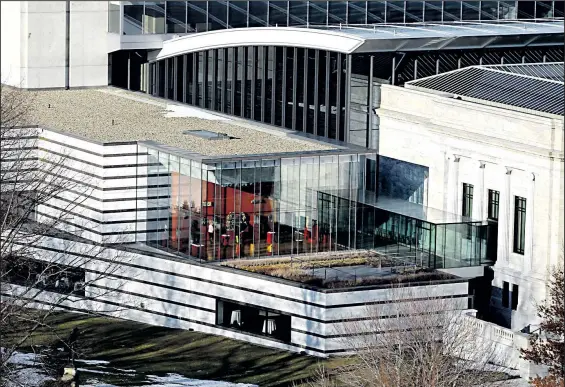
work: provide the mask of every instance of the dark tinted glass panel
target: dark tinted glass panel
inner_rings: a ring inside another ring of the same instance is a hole
[[[325,25],[327,22],[327,2],[323,1],[315,1],[317,2],[312,1],[309,5],[309,24],[314,25]]]
[[[208,4],[210,30],[214,30],[223,29],[227,28],[227,6],[224,2],[218,1],[209,1]]]
[[[479,17],[480,10],[479,6],[480,2],[462,2],[462,19],[465,20],[471,20],[475,21],[480,20]]]
[[[200,1],[191,1],[187,2],[188,10],[188,26],[190,31],[203,32],[208,31],[207,18],[207,6],[208,2]]]
[[[167,33],[186,33],[186,1],[168,1],[167,4]]]
[[[269,123],[271,122],[272,114],[272,96],[273,88],[274,66],[274,57],[275,47],[265,47],[265,57],[266,69],[265,74],[266,76],[264,80],[265,84],[264,90],[265,96],[264,94],[265,103],[264,122]]]
[[[308,11],[307,6],[307,2],[303,1],[289,1],[289,25],[307,25],[307,13]]]
[[[305,109],[307,109],[306,113],[305,131],[308,133],[314,134],[314,109],[317,109],[314,105],[315,100],[314,95],[316,92],[315,86],[316,68],[316,63],[315,59],[316,55],[316,50],[309,49],[311,50],[307,50],[307,55],[308,61],[306,67],[307,77],[306,82],[306,90],[307,94],[306,98]]]
[[[555,1],[554,4],[554,11],[555,17],[564,17],[565,13],[565,1]]]
[[[388,1],[386,5],[386,23],[404,23],[404,2],[396,2]]]
[[[186,76],[186,102],[194,105],[193,96],[194,77],[193,70],[194,68],[193,63],[194,57],[194,53],[186,54],[186,60],[187,67]]]
[[[536,18],[545,18],[554,17],[553,12],[553,6],[552,1],[537,1],[536,4]]]
[[[347,23],[347,3],[340,1],[328,1],[329,22],[330,24],[335,23]]]
[[[255,68],[256,72],[255,77],[255,98],[254,102],[255,106],[254,119],[257,121],[261,121],[262,113],[263,97],[262,93],[264,80],[264,73],[266,64],[265,61],[265,47],[261,46],[256,49],[255,57],[256,63]]]
[[[367,1],[367,23],[370,24],[376,23],[380,23],[384,22],[385,18],[385,6],[386,8],[385,2],[381,1]]]
[[[367,2],[363,1],[350,1],[348,4],[348,24],[366,24],[366,10]]]
[[[248,2],[244,1],[229,1],[229,23],[230,27],[235,28],[242,28],[247,27],[247,17],[248,13],[247,10]]]
[[[502,306],[506,308],[508,308],[509,304],[509,283],[505,281],[503,282],[502,297]]]
[[[489,190],[488,193],[488,219],[494,220],[498,220],[499,216],[499,199],[500,195],[499,191],[493,190]]]
[[[205,89],[206,96],[205,103],[205,107],[209,109],[212,105],[212,88],[215,87],[214,80],[214,65],[216,61],[214,57],[214,50],[208,50],[205,57],[207,72],[206,70]]]
[[[526,217],[526,199],[521,197],[515,196],[514,221],[514,252],[520,254],[524,254],[525,246],[525,239]]]
[[[123,31],[124,35],[141,34],[142,30],[143,9],[143,5],[124,5],[124,12]]]
[[[535,2],[533,1],[518,1],[518,18],[523,19],[533,19],[535,14]]]
[[[246,72],[245,95],[245,101],[244,116],[247,118],[251,118],[252,102],[251,96],[252,94],[252,90],[251,86],[254,73],[253,74],[255,55],[255,51],[256,47],[245,47],[246,55]]]
[[[325,125],[326,109],[325,105],[326,91],[326,51],[319,51],[319,64],[318,87],[317,93],[318,97],[318,130],[317,135],[324,136],[325,130]]]
[[[513,310],[517,310],[518,303],[519,297],[519,286],[515,284],[512,285],[511,304],[511,309]]]
[[[197,55],[197,103],[198,106],[203,106],[204,83],[204,79],[206,74],[206,68],[204,67],[205,61],[205,56],[206,52],[199,52],[195,55]]]
[[[268,25],[268,5],[266,1],[249,1],[249,27],[259,27]]]
[[[293,107],[292,103],[293,89],[293,82],[294,78],[293,74],[294,58],[294,48],[286,48],[286,67],[285,82],[286,80],[285,94],[286,98],[283,98],[284,107],[285,111],[284,123],[283,123],[286,128],[292,129],[292,113]]]
[[[234,48],[236,71],[235,95],[234,108],[234,114],[242,117],[242,102],[241,104],[244,87],[243,81],[246,67],[245,56],[245,47],[238,47]]]
[[[481,20],[497,20],[498,18],[498,2],[496,1],[482,1],[481,4]]]
[[[444,21],[453,21],[460,20],[461,12],[461,2],[455,1],[445,1],[443,7],[444,5],[444,11],[443,13]]]
[[[176,97],[175,99],[180,102],[184,101],[183,100],[185,80],[184,79],[184,74],[183,70],[184,62],[184,57],[185,56],[181,55],[177,57],[176,74]]]
[[[235,83],[234,70],[235,66],[234,64],[237,48],[229,47],[231,48],[226,49],[226,80],[225,103],[225,112],[228,114],[238,114],[232,110],[232,100],[233,88],[235,87]]]
[[[423,21],[423,13],[424,5],[422,1],[406,1],[406,22],[419,22]]]
[[[472,217],[473,197],[473,185],[465,183],[463,185],[462,212],[462,216],[468,217]]]
[[[222,104],[222,94],[225,90],[225,61],[224,54],[228,49],[218,49],[217,52],[216,84],[215,106],[215,110],[219,111],[223,111]]]
[[[283,47],[274,47],[276,58],[274,62],[275,69],[273,86],[275,89],[275,105],[273,113],[275,117],[274,121],[275,125],[282,126],[282,114],[283,104],[282,100],[283,90],[284,85],[283,82],[285,74],[283,72]]]
[[[442,21],[442,2],[440,1],[426,1],[425,4],[424,17],[424,21],[428,22],[429,21]]]
[[[500,2],[499,3],[499,19],[516,19],[517,15],[517,12],[516,1],[502,1]]]
[[[160,60],[162,61],[157,62],[157,85],[158,93],[157,93],[159,97],[164,97],[165,95],[165,90],[166,86],[165,82],[166,62],[165,60]]]
[[[303,119],[304,99],[304,57],[307,50],[298,47],[297,51],[297,55],[296,59],[297,63],[297,73],[296,75],[297,79],[296,86],[297,84],[296,95],[296,124],[295,129],[299,131],[303,131]]]
[[[288,5],[288,1],[269,1],[269,24],[273,26],[286,26],[287,24],[288,13],[287,11]]]

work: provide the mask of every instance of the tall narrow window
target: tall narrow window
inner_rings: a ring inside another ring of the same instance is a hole
[[[514,245],[513,252],[520,254],[524,254],[525,241],[526,211],[526,199],[521,197],[515,196],[514,226]]]
[[[509,283],[505,281],[503,282],[502,297],[502,307],[507,308],[508,308],[509,304]]]
[[[473,194],[473,185],[465,183],[463,183],[463,195],[462,212],[462,216],[468,217],[472,217]]]
[[[488,193],[488,219],[498,221],[499,215],[499,200],[500,192],[495,190],[490,190],[489,188]]]
[[[519,286],[515,284],[514,283],[512,287],[511,302],[511,309],[513,310],[517,310],[518,302],[519,290]]]

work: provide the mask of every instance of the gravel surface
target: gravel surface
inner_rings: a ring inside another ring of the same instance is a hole
[[[215,120],[192,117],[165,117],[167,102],[150,96],[109,88],[97,89],[34,91],[31,123],[66,132],[100,142],[135,141],[149,140],[210,156],[311,151],[333,149],[332,146],[309,141],[288,138],[284,132],[266,128],[262,124],[254,128],[252,123],[236,118],[227,120],[219,118]],[[188,130],[205,130],[227,134],[238,139],[224,140],[207,140],[182,133]]]

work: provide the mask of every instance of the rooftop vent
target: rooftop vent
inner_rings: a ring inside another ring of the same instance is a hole
[[[236,139],[238,138],[230,136],[227,134],[223,133],[219,133],[206,130],[188,130],[183,132],[183,134],[190,135],[202,138],[208,140],[227,140]]]

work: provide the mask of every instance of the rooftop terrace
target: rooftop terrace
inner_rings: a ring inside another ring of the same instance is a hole
[[[148,141],[207,156],[216,156],[319,151],[339,149],[335,146],[306,138],[299,138],[290,131],[221,115],[185,105],[171,103],[149,96],[112,88],[100,88],[102,89],[60,90],[40,91],[34,92],[31,123],[85,138],[91,141],[106,143],[130,141]],[[225,139],[214,138],[209,132],[228,135]],[[191,134],[190,131],[204,131],[205,136],[200,132]]]

